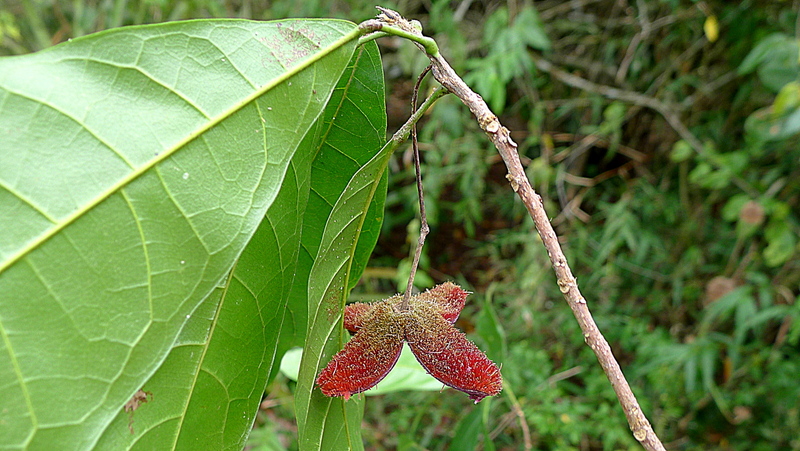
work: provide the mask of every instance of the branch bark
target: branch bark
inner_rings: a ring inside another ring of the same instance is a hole
[[[497,149],[508,170],[507,178],[512,188],[522,200],[534,222],[537,230],[547,251],[557,278],[558,285],[582,330],[585,341],[595,353],[619,400],[634,436],[647,450],[665,450],[641,409],[613,354],[609,345],[595,323],[573,275],[543,205],[541,197],[534,191],[521,163],[516,144],[511,138],[508,129],[502,125],[480,96],[469,88],[441,55],[431,39],[423,36],[418,22],[409,22],[396,12],[378,7],[381,12],[378,18],[361,23],[361,28],[366,32],[379,32],[403,36],[412,40],[430,58],[434,77],[444,87],[459,98],[471,110],[481,127]]]

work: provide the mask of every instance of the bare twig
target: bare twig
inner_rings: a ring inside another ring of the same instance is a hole
[[[411,133],[413,156],[418,194],[420,213],[420,232],[412,263],[410,270],[407,286],[400,309],[407,310],[413,287],[414,278],[417,270],[423,246],[430,229],[427,220],[424,201],[424,193],[421,174],[419,148],[418,146],[416,122],[414,122],[411,128]],[[431,70],[430,64],[422,72],[419,76],[413,90],[411,104],[413,113],[417,111],[417,102],[418,94],[421,83],[424,78]]]
[[[526,451],[533,449],[533,444],[531,439],[530,430],[527,424],[527,419],[519,401],[513,391],[508,386],[503,390],[505,390],[508,400],[511,406],[511,414],[517,417],[523,434],[523,446]],[[498,434],[501,429],[502,423],[495,428]],[[490,435],[493,439],[497,434],[493,431]]]
[[[590,313],[586,302],[579,289],[546,213],[541,198],[533,189],[520,162],[516,144],[510,137],[509,130],[502,125],[480,96],[469,88],[439,53],[438,48],[432,40],[423,36],[419,25],[410,23],[396,12],[379,8],[382,12],[377,19],[368,21],[360,25],[365,32],[380,31],[407,36],[425,51],[431,61],[433,74],[437,81],[454,94],[469,108],[476,117],[480,126],[498,150],[508,169],[507,177],[513,190],[519,195],[533,220],[551,260],[559,287],[582,329],[585,341],[595,353],[621,404],[634,436],[647,450],[665,450],[643,413],[612,352],[608,343],[600,332]]]
[[[719,167],[719,164],[709,157],[708,153],[700,141],[681,120],[672,107],[656,98],[647,96],[633,91],[624,90],[604,85],[598,84],[563,71],[555,67],[550,61],[534,56],[534,63],[538,69],[549,74],[567,85],[589,92],[599,94],[605,97],[652,109],[659,113],[683,140],[688,143],[695,152],[715,167]],[[732,180],[740,189],[752,197],[757,197],[761,194],[740,177],[734,176]]]
[[[635,34],[630,43],[623,59],[616,74],[615,80],[617,84],[622,84],[627,76],[628,71],[636,51],[641,43],[643,41],[650,35],[650,22],[647,17],[647,13],[646,4],[641,0],[637,0],[638,12],[638,19],[640,24],[641,30]]]
[[[556,6],[548,9],[544,9],[539,12],[539,16],[546,21],[556,17],[567,15],[571,10],[576,10],[580,9],[584,6],[594,3],[596,3],[600,0],[573,0],[567,1],[558,2]]]
[[[568,85],[582,90],[599,94],[611,99],[619,100],[652,109],[661,114],[679,135],[699,153],[704,153],[702,144],[688,129],[680,120],[673,110],[668,105],[653,97],[646,96],[633,91],[629,91],[595,83],[580,77],[565,72],[557,68],[550,62],[541,58],[535,57],[534,62],[538,69],[549,74]]]

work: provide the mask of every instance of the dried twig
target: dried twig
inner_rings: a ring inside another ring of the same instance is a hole
[[[520,162],[516,144],[510,137],[509,130],[502,125],[480,96],[468,87],[441,55],[433,39],[422,36],[420,24],[408,21],[394,11],[379,8],[381,12],[377,19],[364,22],[360,27],[366,32],[383,32],[405,37],[415,42],[431,60],[433,73],[436,80],[468,106],[477,119],[480,126],[498,150],[508,169],[507,177],[513,190],[519,195],[533,220],[551,260],[559,287],[582,329],[585,341],[595,353],[621,404],[634,436],[647,450],[665,450],[643,413],[605,339],[597,327],[588,309],[586,301],[582,296],[545,211],[541,198],[533,189]]]
[[[635,53],[639,46],[649,35],[651,31],[650,22],[647,17],[646,4],[641,0],[637,0],[638,12],[638,18],[641,30],[634,35],[629,44],[628,48],[615,76],[615,80],[617,84],[622,84],[626,79],[631,62],[632,63]]]
[[[538,69],[549,74],[567,85],[589,92],[599,94],[605,97],[652,109],[659,113],[683,140],[688,143],[695,152],[706,160],[711,166],[720,167],[714,159],[709,157],[708,153],[700,141],[681,120],[672,107],[658,99],[635,92],[598,84],[556,68],[550,61],[534,56],[534,63]],[[758,197],[759,193],[742,178],[734,176],[732,180],[740,189],[752,197]],[[727,77],[722,81],[727,82]]]
[[[412,148],[418,194],[420,213],[420,232],[412,263],[410,270],[407,286],[401,305],[401,310],[407,310],[413,287],[414,278],[417,270],[423,246],[430,229],[427,220],[424,201],[424,193],[421,174],[419,148],[418,146],[416,122],[414,122],[411,129]],[[414,87],[411,103],[412,109],[412,114],[417,111],[417,102],[418,94],[421,83],[424,78],[431,70],[430,64],[420,74]]]

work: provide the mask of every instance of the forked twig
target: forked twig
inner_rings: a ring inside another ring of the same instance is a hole
[[[413,287],[414,278],[418,267],[422,249],[426,238],[429,232],[429,228],[425,211],[424,194],[421,176],[420,159],[417,135],[416,121],[414,122],[411,129],[413,160],[415,168],[415,177],[418,193],[420,216],[420,232],[412,263],[410,270],[408,281],[400,309],[407,310]],[[413,91],[411,103],[412,109],[412,113],[417,111],[417,102],[418,94],[421,83],[424,78],[431,70],[430,64],[419,75]]]
[[[509,130],[502,125],[480,96],[469,88],[441,55],[435,42],[430,38],[423,36],[418,22],[409,22],[396,12],[379,7],[380,13],[378,19],[368,20],[359,26],[365,33],[380,32],[361,38],[367,40],[386,33],[409,38],[425,52],[431,61],[433,75],[438,82],[462,101],[472,111],[481,127],[498,150],[508,169],[507,178],[512,188],[520,197],[530,214],[551,260],[559,287],[581,328],[586,342],[595,353],[619,400],[635,438],[648,450],[665,450],[643,413],[605,339],[599,330],[590,313],[585,299],[580,292],[543,205],[541,197],[534,191],[525,173],[517,151],[517,145],[510,137]]]
[[[719,163],[709,156],[703,144],[689,129],[681,120],[673,107],[654,97],[647,96],[636,92],[598,84],[566,72],[554,66],[551,62],[539,57],[534,57],[533,61],[538,69],[549,74],[555,78],[568,85],[585,91],[599,94],[608,98],[618,100],[651,109],[660,114],[680,137],[701,157],[715,167],[719,167]],[[739,177],[734,175],[732,181],[746,193],[753,197],[758,197],[758,191],[751,187],[748,182]],[[730,76],[726,76],[716,83],[727,82]]]

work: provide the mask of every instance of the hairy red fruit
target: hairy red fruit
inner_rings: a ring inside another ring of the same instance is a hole
[[[457,285],[451,282],[446,282],[414,297],[417,304],[423,302],[431,304],[444,318],[452,324],[456,321],[465,304],[466,297],[469,293]]]
[[[362,392],[372,387],[385,377],[395,364],[401,353],[403,341],[403,325],[395,316],[393,305],[376,303],[365,319],[365,324],[359,328],[358,332],[320,373],[317,383],[324,394],[328,396],[342,396],[347,400],[353,394]]]
[[[344,316],[344,327],[356,334],[321,372],[317,380],[322,392],[328,396],[342,396],[347,400],[353,394],[362,392],[374,386],[388,374],[399,357],[403,341],[407,341],[417,359],[427,372],[445,384],[466,393],[477,403],[485,397],[498,394],[502,388],[502,378],[498,367],[459,331],[452,326],[463,308],[468,293],[453,283],[447,282],[410,298],[408,310],[401,311],[402,294],[371,304],[357,303],[347,306]]]
[[[444,384],[464,392],[476,403],[485,397],[497,395],[502,390],[502,379],[499,369],[475,344],[468,340],[464,334],[453,327],[433,309],[419,304],[413,307],[405,328],[407,341],[414,355],[427,372]]]
[[[374,307],[372,304],[360,303],[353,303],[346,307],[344,315],[344,328],[353,333],[357,332],[362,326],[364,318],[372,311]]]

